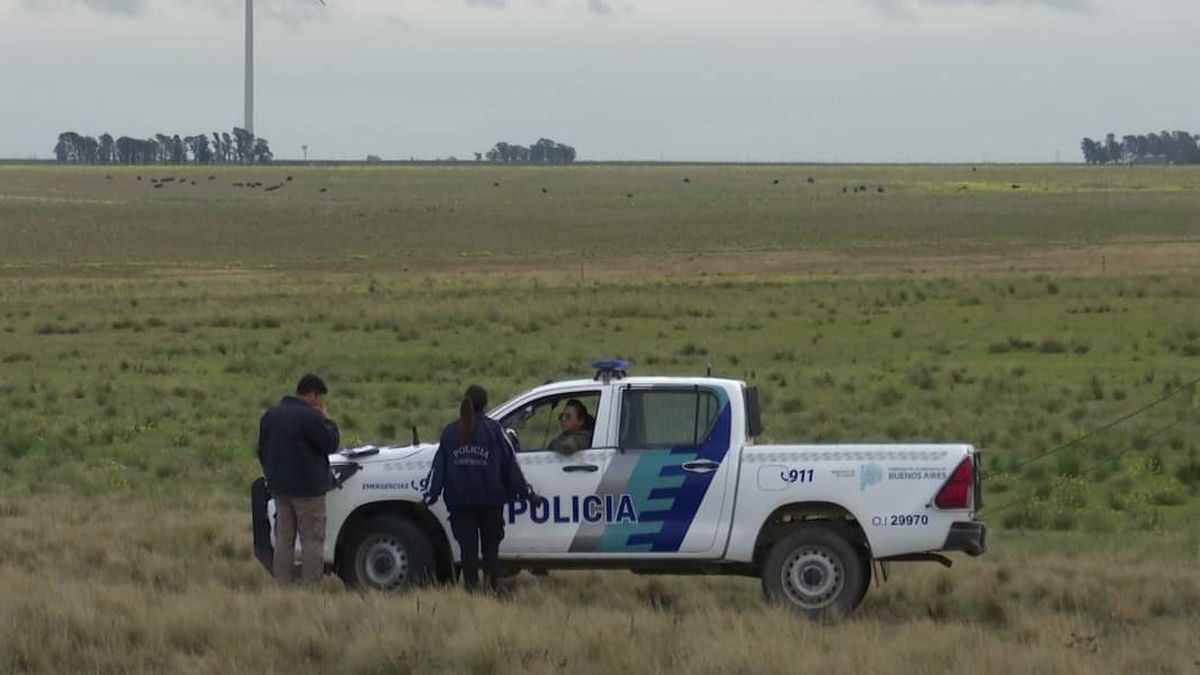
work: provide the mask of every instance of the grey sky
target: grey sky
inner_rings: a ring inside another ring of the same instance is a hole
[[[794,161],[1051,161],[1060,149],[1063,159],[1077,160],[1079,136],[1181,128],[1200,133],[1200,91],[1194,71],[1200,60],[1200,4],[1193,0],[739,0],[326,0],[259,0],[257,128],[280,157],[298,157],[303,143],[313,158],[469,156],[502,139],[526,144],[543,135],[576,145],[582,159],[640,159]],[[58,131],[138,136],[220,130],[242,123],[242,0],[0,0],[0,157],[49,156]]]

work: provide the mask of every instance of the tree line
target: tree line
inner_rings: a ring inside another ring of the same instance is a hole
[[[267,139],[259,137],[245,129],[234,127],[231,133],[212,132],[211,138],[206,134],[188,136],[157,134],[150,138],[142,139],[124,136],[115,139],[106,132],[97,138],[70,131],[59,134],[54,150],[58,163],[93,164],[183,164],[187,163],[206,164],[222,163],[263,164],[271,162],[273,158]]]
[[[1200,164],[1200,135],[1194,135],[1185,131],[1163,132],[1142,135],[1125,135],[1119,140],[1114,133],[1108,133],[1104,140],[1096,141],[1085,137],[1080,144],[1086,164],[1148,163],[1171,164]]]
[[[492,149],[486,152],[482,157],[491,162],[524,163],[565,164],[576,160],[576,150],[572,146],[556,142],[547,138],[541,138],[529,147],[505,142],[497,142]],[[481,159],[480,153],[476,153],[476,161]]]

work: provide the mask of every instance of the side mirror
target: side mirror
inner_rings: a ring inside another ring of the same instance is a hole
[[[520,445],[518,433],[515,429],[509,428],[505,428],[504,433],[512,445],[515,451],[519,451],[521,446]]]

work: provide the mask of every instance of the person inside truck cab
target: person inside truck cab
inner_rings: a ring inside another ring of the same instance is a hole
[[[594,427],[594,420],[588,412],[584,404],[580,400],[572,398],[568,400],[563,410],[559,415],[560,427],[563,432],[550,443],[550,449],[563,454],[571,454],[591,447]]]

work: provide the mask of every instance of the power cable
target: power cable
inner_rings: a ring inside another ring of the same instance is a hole
[[[1040,454],[1019,463],[1011,469],[1016,471],[1030,464],[1055,454],[1080,443],[1092,437],[1109,430],[1133,418],[1142,414],[1168,400],[1181,392],[1192,388],[1200,382],[1200,376],[1168,392],[1159,398],[1105,425],[1090,431],[1076,438]]]
[[[1142,442],[1146,442],[1168,431],[1200,411],[1200,406],[1196,406],[1164,426],[1157,429],[1139,439]],[[1117,461],[1135,449],[1138,443],[1134,443],[1113,457],[1105,459],[1081,471],[1079,476],[1085,476],[1112,462]],[[1022,504],[1038,499],[1037,495],[1030,496],[1014,500],[1000,507],[993,509],[982,508],[979,515],[997,513]]]

